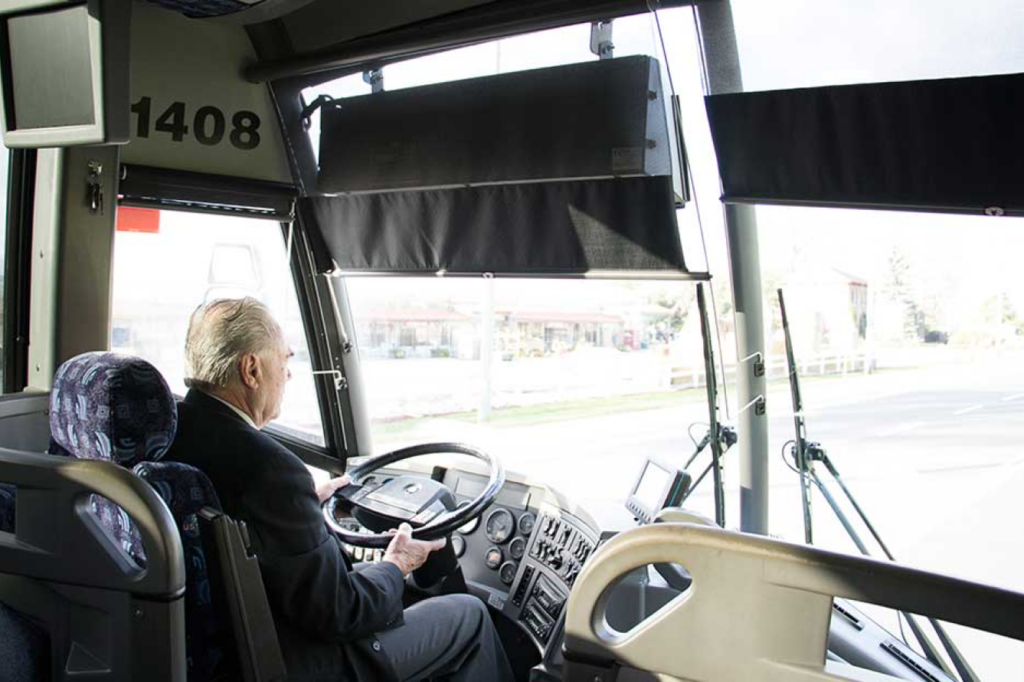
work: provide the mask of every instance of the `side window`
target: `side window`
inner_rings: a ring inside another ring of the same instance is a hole
[[[6,260],[7,224],[6,224],[8,180],[8,170],[10,154],[9,150],[3,149],[3,153],[0,153],[0,393],[4,384],[4,363],[5,353],[4,344],[5,338],[3,325],[4,321],[5,289],[4,283]]]
[[[113,315],[110,349],[149,359],[164,375],[174,393],[185,394],[183,352],[189,317],[198,305],[215,299],[251,296],[267,304],[282,327],[294,353],[289,365],[293,376],[287,387],[281,415],[270,427],[319,446],[325,443],[312,373],[309,351],[280,225],[270,220],[161,210],[119,207],[114,259]]]

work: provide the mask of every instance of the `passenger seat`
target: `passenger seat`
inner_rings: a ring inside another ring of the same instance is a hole
[[[249,554],[243,527],[222,513],[219,499],[209,479],[199,470],[186,464],[159,461],[173,441],[177,423],[176,403],[163,377],[151,364],[139,358],[111,353],[86,353],[64,363],[56,375],[51,396],[51,431],[56,451],[69,452],[72,456],[90,459],[110,459],[132,470],[155,489],[172,513],[181,538],[186,568],[185,619],[188,682],[241,679],[256,682],[285,679],[285,670],[256,558]],[[125,512],[102,499],[91,500],[102,522],[132,556],[144,565],[145,557],[138,542],[138,532]],[[107,431],[96,431],[95,414],[118,415]],[[82,409],[82,405],[100,405],[94,414]]]

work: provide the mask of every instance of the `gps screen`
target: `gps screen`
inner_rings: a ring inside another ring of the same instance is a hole
[[[663,496],[671,475],[668,471],[661,468],[652,462],[648,462],[635,492],[635,496],[642,505],[652,512],[657,512],[662,506],[664,501]]]

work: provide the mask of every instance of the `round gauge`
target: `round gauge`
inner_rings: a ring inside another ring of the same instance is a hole
[[[507,561],[499,568],[499,576],[502,582],[506,585],[511,585],[515,578],[518,566],[514,561]]]
[[[479,526],[479,517],[475,517],[463,525],[457,528],[457,532],[467,535],[473,532]],[[467,500],[461,503],[457,506],[457,510],[463,508],[469,505],[471,502]]]
[[[465,540],[460,535],[455,535],[450,537],[450,542],[456,558],[462,557],[465,552],[466,546]]]
[[[517,560],[521,559],[525,552],[526,546],[526,541],[523,537],[518,537],[513,539],[509,547],[509,552],[512,559]]]
[[[520,517],[518,524],[519,533],[524,536],[529,537],[531,534],[535,524],[536,518],[533,513],[527,512]]]
[[[497,544],[502,544],[508,540],[513,534],[515,529],[515,519],[511,512],[505,509],[498,509],[490,513],[486,520],[485,531],[488,539]]]
[[[504,559],[502,550],[498,547],[491,547],[487,552],[485,556],[485,563],[487,567],[493,570],[498,569]]]

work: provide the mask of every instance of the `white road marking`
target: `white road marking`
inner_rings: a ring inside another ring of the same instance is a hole
[[[954,416],[958,416],[966,414],[982,409],[985,406],[982,404],[978,404],[969,407],[958,410],[953,413]]]
[[[1024,393],[1020,393],[1012,395],[1001,398],[1002,402],[1009,402],[1017,400],[1024,397]]]

